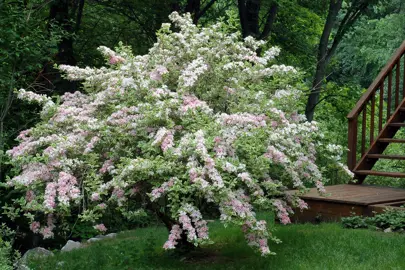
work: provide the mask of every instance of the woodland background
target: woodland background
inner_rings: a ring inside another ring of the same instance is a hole
[[[32,126],[39,121],[37,106],[27,104],[17,100],[15,90],[21,88],[56,97],[66,92],[80,91],[80,83],[66,81],[53,66],[62,64],[99,67],[105,62],[95,48],[101,45],[113,48],[121,42],[132,47],[135,54],[145,54],[156,39],[156,32],[162,24],[168,21],[168,15],[174,11],[191,13],[196,24],[203,26],[223,20],[245,37],[249,36],[268,41],[269,46],[278,46],[282,50],[277,62],[296,67],[301,73],[301,82],[307,98],[301,101],[308,119],[320,122],[330,141],[347,146],[347,114],[393,53],[405,39],[405,3],[400,0],[194,0],[1,0],[0,5],[0,182],[4,183],[14,173],[5,152],[17,143],[15,139],[19,132]],[[5,206],[15,194],[0,186],[0,207]],[[19,225],[8,221],[0,220],[15,229]],[[402,166],[390,161],[381,166]],[[401,185],[393,182],[383,182],[390,185]],[[85,228],[78,234],[86,234]]]

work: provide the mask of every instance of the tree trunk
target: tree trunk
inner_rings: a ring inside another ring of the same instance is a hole
[[[326,70],[327,64],[326,60],[324,59],[318,61],[314,78],[310,95],[309,95],[306,107],[306,112],[305,110],[306,117],[308,121],[312,121],[314,117],[315,108],[319,101],[320,96],[320,92],[322,88]]]
[[[312,86],[311,92],[308,98],[306,109],[305,113],[308,121],[313,121],[315,108],[319,101],[320,94],[325,76],[327,66],[329,62],[330,58],[329,51],[328,52],[329,39],[334,25],[335,25],[339,11],[341,10],[343,0],[330,0],[329,10],[328,14],[321,37],[320,42],[318,49],[317,64],[316,70]]]
[[[73,34],[78,31],[81,23],[82,13],[83,15],[84,0],[77,1],[63,0],[55,0],[50,4],[49,15],[49,24],[48,26],[50,30],[52,22],[53,23],[60,27],[65,33],[58,45],[58,51],[54,59],[55,64],[77,65],[77,61],[74,54],[74,46]],[[50,89],[55,89],[60,94],[67,92],[73,92],[77,90],[78,86],[77,82],[68,81],[62,78],[61,77],[58,71],[53,68],[53,63],[46,63],[43,72],[46,79],[43,83]]]
[[[15,72],[16,64],[13,64],[11,76],[11,82],[12,82],[9,87],[7,97],[4,103],[0,108],[1,109],[0,114],[0,153],[1,151],[0,160],[0,180],[3,179],[3,173],[4,175],[3,166],[4,166],[3,161],[3,155],[5,150],[6,138],[4,124],[6,120],[6,116],[8,115],[13,102],[14,96],[13,90],[15,81],[16,81],[15,74]]]
[[[190,243],[187,239],[187,234],[183,231],[181,238],[176,246],[176,252],[179,254],[183,255],[188,253],[196,249],[196,245],[195,247],[194,244]]]
[[[274,21],[275,21],[278,9],[278,8],[277,4],[273,4],[270,8],[268,16],[262,33],[261,34],[260,39],[264,40],[267,39],[271,32]]]
[[[198,16],[200,11],[201,5],[201,1],[199,0],[188,0],[188,2],[185,9],[186,14],[187,12],[193,15],[193,23],[196,24],[198,23]]]
[[[238,6],[242,30],[242,34],[244,38],[248,36],[252,36],[255,38],[259,38],[260,34],[259,23],[260,1],[261,0],[238,0]]]
[[[160,211],[160,206],[152,202],[151,202],[149,198],[146,198],[146,202],[147,202],[146,206],[150,211],[154,212],[167,229],[169,233],[172,229],[173,225],[177,224],[177,222],[171,218],[171,217]],[[178,244],[176,246],[176,250],[175,250],[179,255],[183,255],[186,254],[195,249],[195,246],[187,240],[187,234],[183,231],[181,237],[182,238],[178,240]]]
[[[73,39],[71,35],[74,31],[72,23],[70,22],[69,9],[69,0],[57,0],[52,3],[50,7],[50,21],[54,20],[68,35],[63,37],[61,41],[58,45],[58,52],[56,58],[57,64],[77,65],[77,62],[74,56],[73,45]]]
[[[238,0],[238,8],[242,33],[243,38],[251,36],[259,40],[266,40],[270,35],[272,28],[274,22],[277,14],[278,6],[276,3],[273,3],[267,13],[267,18],[264,18],[262,23],[264,26],[263,31],[260,31],[260,18],[261,0]],[[261,48],[256,51],[259,56],[261,53]]]

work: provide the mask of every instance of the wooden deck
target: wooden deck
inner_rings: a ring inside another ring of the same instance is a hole
[[[326,194],[322,197],[315,188],[311,189],[310,192],[300,197],[308,203],[309,209],[302,212],[296,210],[292,220],[298,222],[309,222],[332,221],[337,221],[342,217],[351,216],[353,212],[357,215],[369,216],[373,214],[373,212],[382,212],[387,206],[396,207],[405,204],[405,189],[401,189],[362,185],[344,185],[326,186]],[[293,193],[296,191],[291,191],[289,192]]]

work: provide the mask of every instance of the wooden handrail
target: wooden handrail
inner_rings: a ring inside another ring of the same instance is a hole
[[[347,118],[350,120],[358,116],[362,109],[365,104],[369,101],[376,90],[384,80],[389,74],[405,52],[405,40],[390,60],[381,71],[373,82],[365,93],[364,93],[350,113],[348,114]]]
[[[348,121],[348,168],[354,171],[368,163],[367,167],[373,166],[372,161],[371,163],[366,160],[366,154],[372,146],[374,147],[376,140],[375,134],[378,138],[382,134],[388,134],[386,130],[390,121],[398,116],[399,105],[404,107],[405,97],[405,40],[375,79],[368,89],[361,97],[351,112],[347,115]],[[402,92],[400,87],[401,77],[401,66],[403,65]],[[360,154],[360,161],[357,163],[357,154]],[[378,110],[376,115],[376,104],[378,104]],[[378,125],[375,125],[376,119],[378,119]],[[384,146],[378,149],[383,151]],[[396,135],[389,133],[390,137]],[[404,64],[401,63],[403,58]],[[392,132],[396,132],[393,128]],[[378,103],[375,102],[378,98]],[[395,109],[392,108],[395,104]]]

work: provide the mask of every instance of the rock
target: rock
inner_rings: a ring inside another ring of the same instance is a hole
[[[96,242],[101,240],[103,239],[107,239],[107,238],[111,239],[116,237],[118,235],[115,233],[109,233],[111,234],[103,235],[97,235],[96,237],[88,239],[87,242],[90,243]]]
[[[54,255],[52,252],[45,249],[41,247],[36,247],[38,248],[31,249],[26,252],[25,253],[17,263],[16,268],[18,270],[29,270],[31,269],[27,266],[28,260],[30,260],[34,258],[43,258],[51,256],[55,256]]]
[[[82,244],[79,242],[77,242],[70,240],[69,239],[65,246],[60,250],[63,252],[67,252],[72,250],[77,249],[82,247]]]
[[[111,233],[104,236],[107,238],[114,238],[118,235],[115,233]]]
[[[91,238],[86,241],[89,243],[91,243],[99,241],[103,239],[104,238]]]
[[[385,233],[389,233],[393,231],[392,230],[391,228],[388,228],[384,230]]]

